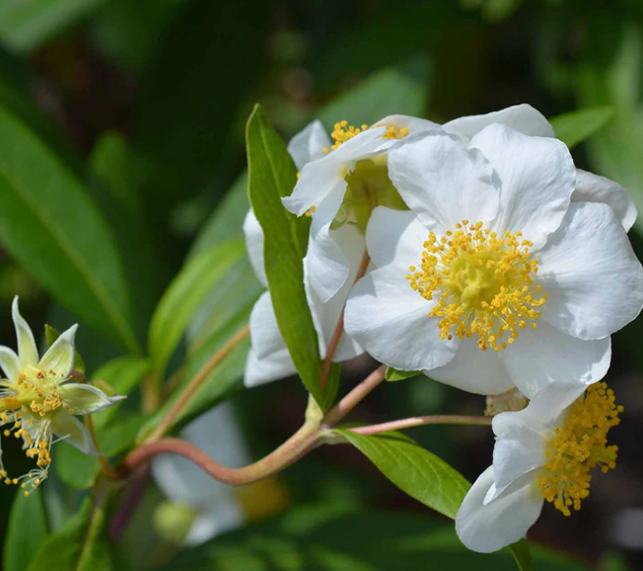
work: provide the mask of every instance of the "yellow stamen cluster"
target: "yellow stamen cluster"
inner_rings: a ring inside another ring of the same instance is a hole
[[[368,124],[362,124],[360,128],[349,124],[346,120],[335,123],[334,128],[330,135],[334,142],[330,149],[324,148],[323,150],[326,154],[339,148],[341,145],[369,128]],[[400,128],[388,125],[382,139],[402,139],[408,135],[408,128],[404,127]],[[371,128],[381,127],[383,125],[371,126]]]
[[[588,497],[591,478],[590,471],[599,464],[603,473],[615,468],[618,448],[614,445],[607,446],[607,434],[610,428],[620,423],[619,414],[624,408],[616,405],[613,391],[604,383],[597,383],[590,386],[585,395],[571,405],[562,425],[556,428],[552,437],[547,443],[546,455],[547,462],[538,478],[539,487],[545,499],[552,504],[567,517],[571,514],[570,508],[580,511],[582,499]]]
[[[397,128],[391,125],[387,126],[385,134],[383,135],[383,139],[401,139],[406,137],[409,133],[408,128],[404,127],[400,128]]]
[[[442,339],[452,340],[454,334],[461,339],[476,335],[480,349],[485,350],[490,347],[497,352],[513,343],[518,336],[518,330],[527,327],[536,328],[535,320],[541,316],[540,310],[548,296],[541,294],[541,286],[533,284],[533,278],[538,270],[538,262],[530,257],[529,249],[533,244],[527,240],[521,240],[522,232],[498,234],[485,227],[482,222],[471,223],[465,220],[439,238],[432,231],[423,245],[422,259],[419,267],[410,266],[410,274],[406,276],[412,288],[429,301],[436,299],[437,303],[428,314],[431,318],[437,317]]]
[[[349,125],[347,121],[343,120],[334,124],[334,129],[331,133],[331,137],[334,142],[330,150],[334,151],[344,143],[353,138],[368,128],[368,125],[364,124],[359,128]],[[323,152],[328,153],[328,149],[325,148]]]

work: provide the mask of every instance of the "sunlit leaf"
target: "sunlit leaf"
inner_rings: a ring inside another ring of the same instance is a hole
[[[155,312],[150,326],[149,341],[149,351],[153,369],[158,376],[163,375],[168,362],[179,343],[190,321],[208,295],[226,275],[229,270],[241,259],[245,257],[245,249],[242,241],[230,241],[210,248],[188,261],[170,285],[163,296]]]
[[[388,479],[406,493],[424,504],[449,517],[454,518],[470,486],[468,482],[455,470],[442,460],[407,437],[399,433],[387,433],[380,435],[368,436],[345,430],[336,431],[369,458]]]
[[[139,345],[131,325],[131,307],[123,271],[112,234],[101,214],[80,183],[28,129],[5,111],[0,110],[0,242],[63,305],[103,334],[134,352],[139,351]]]
[[[582,109],[551,118],[550,121],[554,129],[557,138],[563,141],[570,149],[592,136],[603,128],[614,117],[614,109],[611,107],[591,107],[593,108]]]

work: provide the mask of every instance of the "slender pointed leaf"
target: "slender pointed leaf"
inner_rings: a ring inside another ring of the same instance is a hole
[[[362,435],[346,430],[336,431],[368,457],[383,474],[394,484],[409,495],[426,505],[451,518],[455,518],[470,485],[459,473],[439,458],[402,434],[394,432],[373,436]]]
[[[611,107],[593,107],[570,112],[550,119],[557,138],[563,141],[570,149],[592,136],[603,128],[614,116],[614,109]]]
[[[48,527],[46,514],[40,489],[36,489],[26,497],[22,491],[17,491],[9,517],[8,531],[4,542],[3,567],[5,571],[25,571],[28,567],[31,559],[48,534]]]

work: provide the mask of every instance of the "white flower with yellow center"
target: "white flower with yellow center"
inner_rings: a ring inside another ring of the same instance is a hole
[[[582,501],[589,496],[592,470],[598,469],[605,473],[616,466],[617,447],[607,443],[607,435],[610,428],[617,425],[622,407],[615,405],[613,392],[602,382],[591,385],[583,396],[583,387],[578,384],[552,384],[536,394],[526,409],[519,412],[504,412],[493,418],[493,428],[496,438],[492,464],[475,482],[462,503],[456,518],[456,530],[461,540],[469,549],[486,553],[496,551],[523,538],[539,516],[545,501],[552,503],[565,517],[581,508]]]
[[[375,210],[368,225],[367,244],[375,269],[356,284],[347,303],[345,325],[347,333],[377,359],[396,369],[423,372],[437,380],[480,394],[500,394],[516,386],[529,398],[550,382],[574,378],[586,386],[605,375],[610,359],[610,335],[636,317],[643,304],[643,271],[631,248],[625,230],[634,219],[629,206],[617,212],[617,207],[598,202],[602,196],[621,196],[611,181],[577,172],[565,144],[552,138],[528,136],[496,123],[483,129],[467,143],[463,138],[436,131],[412,135],[388,151],[389,176],[411,211],[397,211],[381,207]],[[579,183],[589,179],[594,188],[575,195]]]
[[[269,292],[265,291],[253,307],[250,319],[250,332],[252,345],[247,359],[244,383],[248,386],[255,386],[295,374],[296,370],[279,330]],[[349,227],[338,228],[336,237],[344,245],[349,267],[349,278],[336,293],[324,302],[310,286],[309,273],[306,267],[305,284],[308,302],[320,343],[320,354],[324,357],[359,266],[364,247],[364,240]],[[324,150],[331,146],[330,139],[319,121],[314,121],[292,139],[288,146],[288,150],[300,170],[308,163],[326,156]],[[249,257],[258,279],[264,287],[268,287],[263,258],[263,231],[254,213],[249,209],[244,224],[244,230]],[[333,358],[337,361],[349,359],[361,353],[361,348],[344,335]]]
[[[18,354],[8,347],[0,346],[0,365],[7,378],[0,380],[0,426],[5,437],[13,436],[23,440],[26,455],[36,460],[36,467],[21,477],[10,476],[3,465],[0,451],[0,475],[8,485],[21,483],[26,495],[46,478],[51,460],[50,452],[54,436],[65,440],[87,454],[95,453],[91,437],[84,424],[73,416],[93,413],[108,407],[126,397],[110,397],[92,385],[69,382],[74,362],[74,337],[77,326],[73,326],[59,336],[43,356],[39,357],[32,331],[20,314],[17,296],[12,304],[12,314],[18,342]]]
[[[190,461],[175,455],[158,455],[152,462],[152,472],[154,479],[172,504],[161,504],[155,520],[170,539],[177,540],[188,545],[198,545],[222,533],[239,527],[248,522],[272,515],[282,510],[288,502],[286,490],[273,477],[248,486],[234,487],[215,480]],[[226,467],[239,468],[252,462],[243,436],[230,403],[224,403],[209,411],[190,423],[181,431],[180,436]]]

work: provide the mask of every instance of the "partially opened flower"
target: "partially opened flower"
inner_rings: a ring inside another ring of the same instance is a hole
[[[480,552],[493,552],[520,540],[539,517],[544,501],[549,502],[566,517],[574,510],[580,510],[584,499],[589,496],[592,471],[596,469],[606,472],[615,467],[618,447],[608,444],[607,437],[608,431],[619,423],[618,415],[622,408],[616,405],[613,392],[602,382],[591,385],[583,396],[583,387],[577,383],[552,384],[536,394],[525,410],[502,413],[493,418],[493,428],[496,438],[492,464],[475,482],[462,503],[456,518],[456,530],[463,543],[470,549]]]
[[[279,330],[269,291],[265,291],[260,297],[253,309],[250,319],[250,330],[252,345],[247,361],[244,381],[247,386],[254,386],[295,374],[296,370]],[[324,302],[311,287],[308,279],[305,283],[308,301],[320,344],[320,354],[324,357],[357,271],[364,247],[363,238],[359,237],[355,242],[352,228],[346,227],[338,229],[338,239],[347,245],[346,251],[350,268],[348,280],[335,294]],[[302,169],[305,164],[325,156],[324,149],[331,145],[330,140],[319,120],[309,125],[289,142],[288,149],[298,168]],[[244,230],[249,257],[258,279],[264,287],[268,287],[263,258],[263,248],[264,238],[262,229],[253,211],[249,209],[244,222]],[[362,352],[361,348],[343,335],[334,357],[337,362],[354,357]]]
[[[8,347],[0,346],[0,365],[6,376],[0,383],[0,427],[9,426],[2,431],[5,437],[12,435],[23,440],[26,455],[36,461],[36,467],[26,474],[17,478],[9,475],[2,462],[0,448],[0,474],[7,484],[20,482],[27,491],[38,486],[47,476],[51,458],[50,452],[55,436],[68,442],[87,454],[95,452],[91,437],[84,424],[73,416],[93,413],[108,407],[126,397],[110,397],[92,385],[69,382],[74,362],[74,337],[77,326],[73,326],[60,335],[40,359],[32,331],[20,314],[17,297],[13,301],[12,312],[18,343],[18,354]]]
[[[436,379],[478,394],[499,394],[516,386],[529,398],[549,382],[574,378],[587,385],[604,376],[610,361],[610,335],[636,317],[643,304],[643,271],[631,248],[624,228],[633,222],[629,206],[616,215],[616,208],[599,202],[597,187],[607,191],[612,182],[589,175],[594,190],[585,193],[586,201],[573,201],[578,179],[587,182],[586,175],[578,175],[565,144],[552,138],[528,136],[496,123],[485,128],[466,143],[461,138],[437,131],[412,135],[388,152],[389,175],[411,212],[379,208],[372,215],[367,234],[367,246],[375,268],[354,287],[346,308],[345,331],[381,362],[401,370],[419,370]]]
[[[202,471],[200,467],[181,457],[170,454],[157,456],[152,463],[152,473],[157,484],[177,509],[168,510],[171,519],[170,526],[176,527],[176,514],[181,513],[189,517],[182,518],[187,525],[184,529],[178,530],[178,535],[185,535],[181,539],[186,545],[198,545],[219,534],[236,528],[250,520],[274,514],[285,506],[286,500],[285,490],[271,479],[241,488],[236,488],[217,481]],[[185,427],[180,436],[226,467],[235,468],[249,464],[251,459],[243,436],[229,404],[223,404],[209,411]]]

